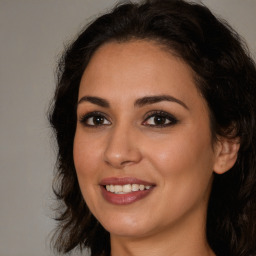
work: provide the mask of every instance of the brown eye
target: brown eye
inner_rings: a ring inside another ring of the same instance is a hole
[[[161,111],[157,111],[157,112],[150,113],[149,117],[147,117],[143,124],[144,125],[155,127],[165,127],[173,125],[177,123],[177,119],[175,118],[171,115],[165,112]]]
[[[95,113],[90,113],[84,116],[80,119],[80,122],[86,126],[96,127],[106,125],[110,125],[111,123],[103,114]]]
[[[167,118],[159,115],[156,115],[154,118],[154,124],[157,125],[161,125],[165,124],[167,120],[165,119]]]
[[[105,118],[101,116],[94,116],[93,118],[92,116],[92,121],[93,125],[100,125],[104,124],[104,122]]]

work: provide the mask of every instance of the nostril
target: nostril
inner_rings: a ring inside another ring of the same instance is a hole
[[[127,165],[133,162],[131,161],[124,161],[120,163],[122,164],[120,165]]]
[[[132,164],[140,162],[142,156],[139,148],[138,148],[135,140],[127,136],[125,140],[123,138],[123,134],[121,135],[120,134],[116,134],[116,136],[110,138],[107,147],[105,148],[104,155],[104,161],[109,165],[115,168],[121,169],[122,168],[128,165],[132,165]],[[121,136],[121,138],[117,136]]]

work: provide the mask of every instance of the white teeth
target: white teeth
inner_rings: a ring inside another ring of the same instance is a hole
[[[138,191],[139,189],[139,185],[137,184],[132,184],[132,186],[131,190],[134,191]]]
[[[110,190],[108,191],[112,192],[115,192],[115,188],[114,185],[110,185]]]
[[[106,185],[106,190],[113,193],[118,194],[122,194],[129,193],[137,191],[147,190],[151,188],[153,186],[147,186],[140,184],[126,184],[124,185]]]
[[[131,193],[131,184],[127,184],[123,186],[123,192],[129,193],[130,191]]]
[[[116,193],[123,192],[123,186],[119,185],[115,185],[114,188],[114,192]]]

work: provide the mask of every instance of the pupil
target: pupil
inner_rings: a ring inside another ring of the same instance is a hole
[[[165,117],[159,116],[155,116],[154,121],[156,124],[160,125],[165,123],[166,119]]]
[[[104,122],[104,118],[100,116],[95,116],[93,119],[93,123],[96,125],[103,124]]]

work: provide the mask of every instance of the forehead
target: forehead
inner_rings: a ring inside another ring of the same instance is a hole
[[[113,42],[107,43],[99,48],[92,57],[82,77],[79,93],[79,98],[85,94],[96,94],[95,96],[112,98],[115,96],[126,98],[142,97],[146,95],[165,94],[170,94],[181,99],[186,101],[188,99],[194,101],[199,97],[203,100],[195,84],[193,72],[189,65],[179,58],[172,54],[163,47],[154,42],[150,41],[138,41],[121,42],[123,43]]]

